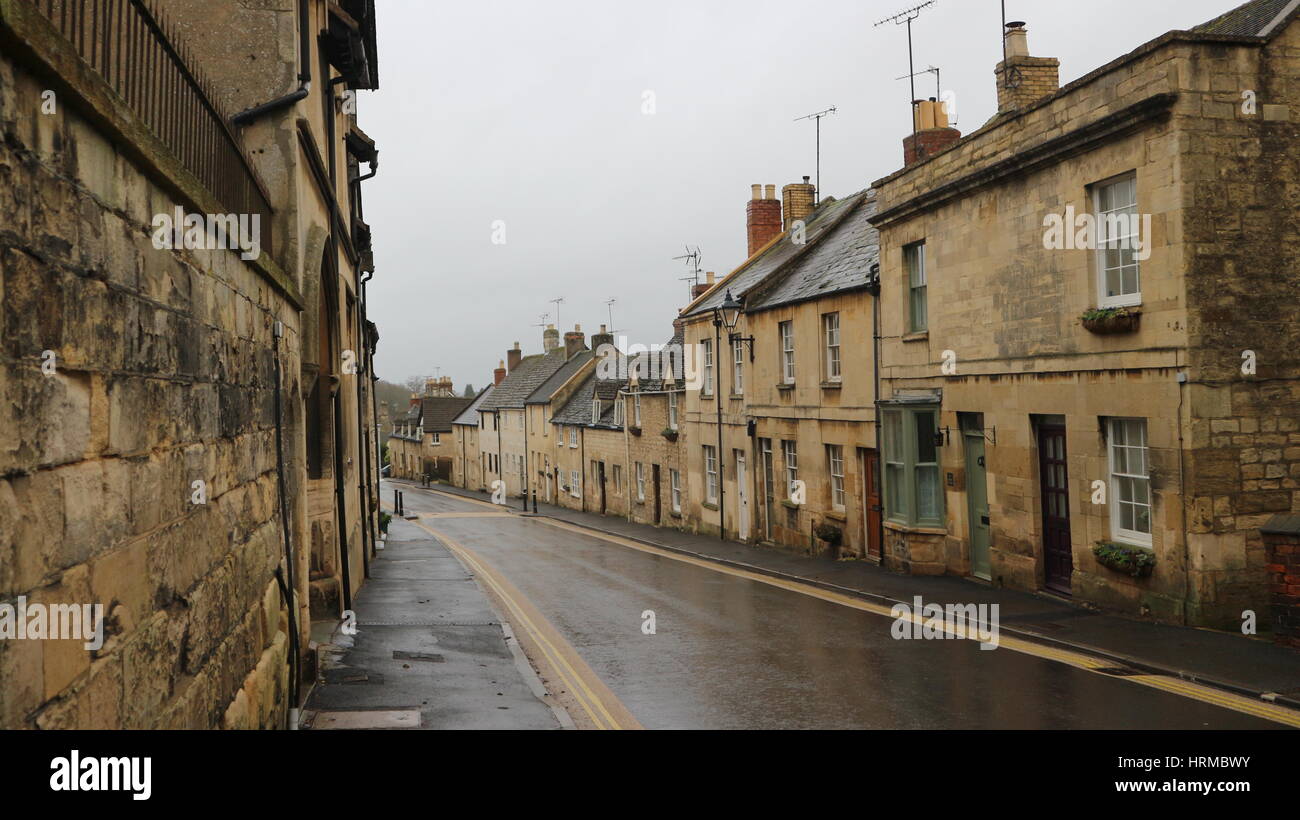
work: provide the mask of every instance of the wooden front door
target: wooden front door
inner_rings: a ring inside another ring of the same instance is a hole
[[[606,482],[605,462],[601,461],[597,463],[597,472],[599,487],[599,496],[600,512],[602,515],[606,513],[607,507]]]
[[[964,431],[966,468],[966,488],[971,556],[971,575],[986,580],[991,580],[991,560],[990,556],[991,536],[990,512],[988,503],[985,439],[981,421],[979,426]]]
[[[862,472],[862,501],[864,536],[864,542],[867,546],[867,554],[883,559],[882,545],[880,540],[883,508],[882,506],[878,451],[871,449],[860,449]]]
[[[660,487],[661,477],[660,465],[654,464],[652,466],[653,500],[654,508],[653,517],[654,523],[658,526],[661,522],[661,491]]]
[[[1071,593],[1072,555],[1066,451],[1066,432],[1064,427],[1043,425],[1039,429],[1040,476],[1045,574],[1045,587],[1066,595]]]

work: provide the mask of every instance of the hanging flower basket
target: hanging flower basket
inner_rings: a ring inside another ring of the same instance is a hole
[[[1108,568],[1135,578],[1145,578],[1152,574],[1156,561],[1154,553],[1148,549],[1099,540],[1093,548],[1093,553],[1099,563]]]
[[[631,435],[638,436],[642,435],[642,429],[637,426],[628,426],[628,431]]]
[[[1129,333],[1137,330],[1140,324],[1141,312],[1132,308],[1106,308],[1086,311],[1081,318],[1084,327],[1090,332],[1101,335]]]
[[[670,428],[665,428],[661,433],[664,438],[671,442],[675,442],[678,440],[679,432]]]

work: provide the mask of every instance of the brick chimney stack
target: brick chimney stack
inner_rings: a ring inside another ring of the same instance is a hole
[[[815,186],[811,184],[809,176],[803,176],[803,183],[795,183],[784,186],[782,190],[783,212],[783,229],[790,232],[793,222],[807,219],[808,215],[813,211],[814,207],[816,192]]]
[[[522,358],[522,353],[519,342],[516,341],[512,349],[508,349],[506,358],[507,366],[507,372],[513,372],[520,362]]]
[[[1005,41],[1006,59],[999,63],[995,71],[997,83],[999,114],[1024,107],[1052,94],[1059,90],[1059,60],[1052,58],[1031,57],[1029,52],[1025,22],[1009,22],[1004,37]]]
[[[578,353],[586,349],[585,339],[585,335],[581,330],[580,325],[575,324],[575,330],[564,333],[565,359],[571,358]]]
[[[904,138],[905,167],[933,156],[961,139],[961,132],[949,125],[945,105],[933,98],[913,102],[913,109],[915,133]]]
[[[543,353],[549,353],[558,348],[560,343],[559,333],[554,324],[548,324],[543,333]]]
[[[782,203],[775,197],[775,185],[767,185],[765,190],[760,192],[761,186],[756,184],[751,186],[751,199],[747,206],[747,227],[748,253],[751,257],[782,231]]]
[[[706,282],[694,285],[692,289],[692,298],[697,299],[710,289],[715,284],[715,272],[710,271],[706,273]]]
[[[499,385],[505,378],[507,374],[507,371],[504,360],[500,360],[498,368],[494,370],[494,385]]]
[[[606,325],[601,324],[599,333],[595,334],[591,337],[591,350],[599,352],[602,345],[609,344],[612,348],[614,341],[613,335],[608,332]]]

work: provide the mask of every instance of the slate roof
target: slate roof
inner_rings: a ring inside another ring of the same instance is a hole
[[[1284,20],[1295,16],[1300,7],[1300,3],[1295,0],[1252,0],[1191,30],[1196,33],[1254,37],[1271,36],[1282,29]],[[1276,21],[1278,25],[1271,25]]]
[[[879,232],[867,221],[877,212],[876,192],[871,188],[843,199],[838,221],[828,227],[816,243],[808,245],[805,252],[773,277],[752,288],[743,302],[747,312],[800,302],[837,292],[864,288],[871,278],[871,268],[879,259]]]
[[[452,422],[453,425],[468,426],[479,426],[479,407],[492,393],[496,387],[492,384],[485,388],[473,399],[471,404],[462,411]]]
[[[561,347],[546,354],[536,354],[523,358],[510,374],[497,386],[492,395],[479,408],[483,411],[494,411],[500,408],[522,408],[529,396],[567,363],[565,347]]]
[[[598,379],[593,371],[574,392],[570,399],[559,412],[552,415],[551,424],[615,430],[623,430],[623,425],[614,423],[615,403],[619,390],[626,385],[626,380],[610,380]],[[598,396],[609,405],[604,410],[598,424],[592,424],[591,420],[592,402]]]
[[[843,215],[845,208],[851,205],[853,199],[837,200],[828,197],[822,201],[806,221],[805,234],[806,244],[797,245],[787,240],[784,236],[737,271],[724,278],[714,290],[690,307],[683,315],[693,316],[709,312],[721,304],[728,289],[738,299],[788,262],[807,250],[825,230],[835,224],[837,216]]]
[[[453,420],[467,407],[475,401],[470,397],[435,396],[422,399],[423,421],[423,431],[427,433],[436,433],[451,432]]]
[[[656,378],[652,366],[647,363],[647,370],[652,377],[638,379],[638,390],[645,392],[663,391],[665,387],[664,377],[670,367],[674,380],[671,386],[675,390],[684,390],[685,373],[683,357],[684,353],[683,349],[684,337],[679,329],[661,349],[662,355],[659,360],[659,372]],[[637,361],[643,357],[637,356],[627,362],[627,372],[630,379]]]
[[[591,350],[583,350],[569,359],[544,382],[527,397],[526,404],[547,404],[553,395],[584,365],[593,358],[594,354]]]

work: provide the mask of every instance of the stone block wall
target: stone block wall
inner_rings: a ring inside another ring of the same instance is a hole
[[[75,640],[0,640],[0,728],[281,727],[287,706],[287,615],[273,573],[284,555],[278,512],[273,408],[275,321],[284,322],[280,359],[285,375],[286,453],[290,473],[301,469],[301,414],[287,397],[297,395],[298,310],[259,268],[229,251],[158,251],[151,242],[153,214],[196,209],[129,160],[106,134],[81,116],[78,100],[60,94],[53,113],[40,113],[46,82],[14,60],[0,55],[0,296],[0,523],[0,601],[103,604],[105,643],[93,652]],[[206,481],[206,503],[193,503],[193,481]],[[42,372],[43,350],[55,355],[52,375]]]

